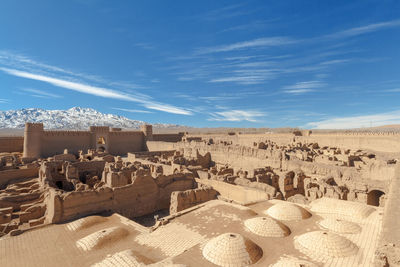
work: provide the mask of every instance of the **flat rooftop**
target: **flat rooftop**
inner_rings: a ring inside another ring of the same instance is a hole
[[[279,237],[262,236],[251,231],[246,225],[246,220],[260,217],[279,216],[279,211],[268,215],[266,211],[274,205],[285,203],[290,206],[295,204],[276,200],[264,201],[246,207],[219,200],[210,201],[180,213],[164,225],[153,228],[147,228],[117,214],[104,217],[100,216],[91,216],[63,224],[53,224],[34,229],[17,236],[0,238],[0,266],[143,266],[147,265],[158,266],[216,266],[203,256],[203,249],[210,240],[223,234],[232,233],[251,241],[262,249],[262,256],[255,261],[254,266],[267,266],[290,261],[305,261],[319,265],[323,263],[327,266],[372,266],[375,251],[382,223],[382,208],[346,201],[322,198],[302,207],[313,215],[311,217],[297,220],[278,220],[290,229],[290,235]],[[313,231],[318,236],[328,232],[330,237],[333,230],[324,228],[320,222],[325,219],[332,219],[349,223],[359,230],[352,233],[334,233],[331,244],[338,254],[342,251],[352,254],[344,257],[330,257],[320,253],[318,243],[325,241],[317,238],[315,252],[311,253],[300,246],[307,245],[308,239],[313,244],[313,237],[303,236]],[[334,203],[343,207],[339,210],[331,209]],[[346,212],[352,212],[359,216],[346,217]],[[227,248],[227,258],[231,257]],[[297,203],[295,208],[302,208]],[[352,246],[350,251],[348,243]]]

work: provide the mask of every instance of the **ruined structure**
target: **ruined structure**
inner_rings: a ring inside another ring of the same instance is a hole
[[[24,140],[24,151],[9,151],[0,155],[0,232],[4,235],[0,240],[0,266],[46,265],[73,266],[320,266],[395,266],[400,264],[400,233],[398,226],[400,208],[400,168],[398,163],[400,152],[400,136],[395,134],[365,134],[355,133],[321,134],[305,131],[283,134],[247,134],[191,135],[185,134],[155,135],[150,125],[144,125],[140,131],[126,131],[104,127],[91,127],[88,132],[46,131],[41,124],[26,124]],[[36,247],[37,252],[23,252],[31,245]],[[56,243],[63,248],[45,245]]]

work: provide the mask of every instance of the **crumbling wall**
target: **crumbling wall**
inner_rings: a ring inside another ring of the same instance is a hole
[[[101,187],[95,190],[64,192],[65,193],[58,192],[53,188],[49,188],[49,193],[46,199],[47,206],[46,221],[53,223],[57,223],[78,218],[87,215],[110,211],[119,213],[124,216],[131,218],[150,214],[158,210],[169,208],[171,192],[176,191],[180,191],[194,188],[195,184],[192,174],[177,174],[166,176],[161,176],[155,179],[150,175],[143,172],[133,178],[132,184],[124,185],[126,186],[112,188],[108,187]]]
[[[197,205],[217,198],[218,192],[211,188],[196,188],[198,189],[193,189],[182,191],[178,191],[172,192],[171,197],[170,214],[174,214],[180,211]]]
[[[36,168],[31,168],[15,169],[0,171],[0,188],[15,180],[29,178],[38,177],[38,172],[39,168],[34,167]]]
[[[266,192],[262,190],[254,188],[244,187],[242,186],[229,184],[221,181],[204,179],[196,179],[196,183],[211,187],[217,191],[223,198],[234,201],[240,204],[245,205],[253,203],[270,199],[272,196]]]

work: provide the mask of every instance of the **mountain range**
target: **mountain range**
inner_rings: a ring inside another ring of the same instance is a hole
[[[122,128],[138,129],[142,125],[146,123],[138,120],[132,120],[123,116],[102,113],[94,109],[90,108],[73,107],[67,110],[49,110],[37,108],[29,108],[16,110],[0,111],[0,128],[20,129],[25,127],[25,122],[43,123],[45,129],[64,129],[87,130],[91,126],[106,126]],[[173,124],[169,124],[157,123],[152,125],[156,128],[175,128],[180,126]]]

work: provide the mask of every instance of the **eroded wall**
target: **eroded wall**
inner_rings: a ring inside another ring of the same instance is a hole
[[[149,214],[162,209],[168,209],[170,204],[170,199],[172,191],[182,191],[195,188],[195,181],[191,175],[181,174],[174,174],[174,175],[159,177],[155,179],[150,176],[140,176],[135,178],[132,184],[124,186],[112,188],[108,187],[102,187],[96,190],[79,191],[60,193],[53,188],[49,188],[49,193],[46,199],[47,206],[46,221],[53,223],[58,223],[78,218],[87,215],[110,211],[119,213],[124,216],[131,218]]]

